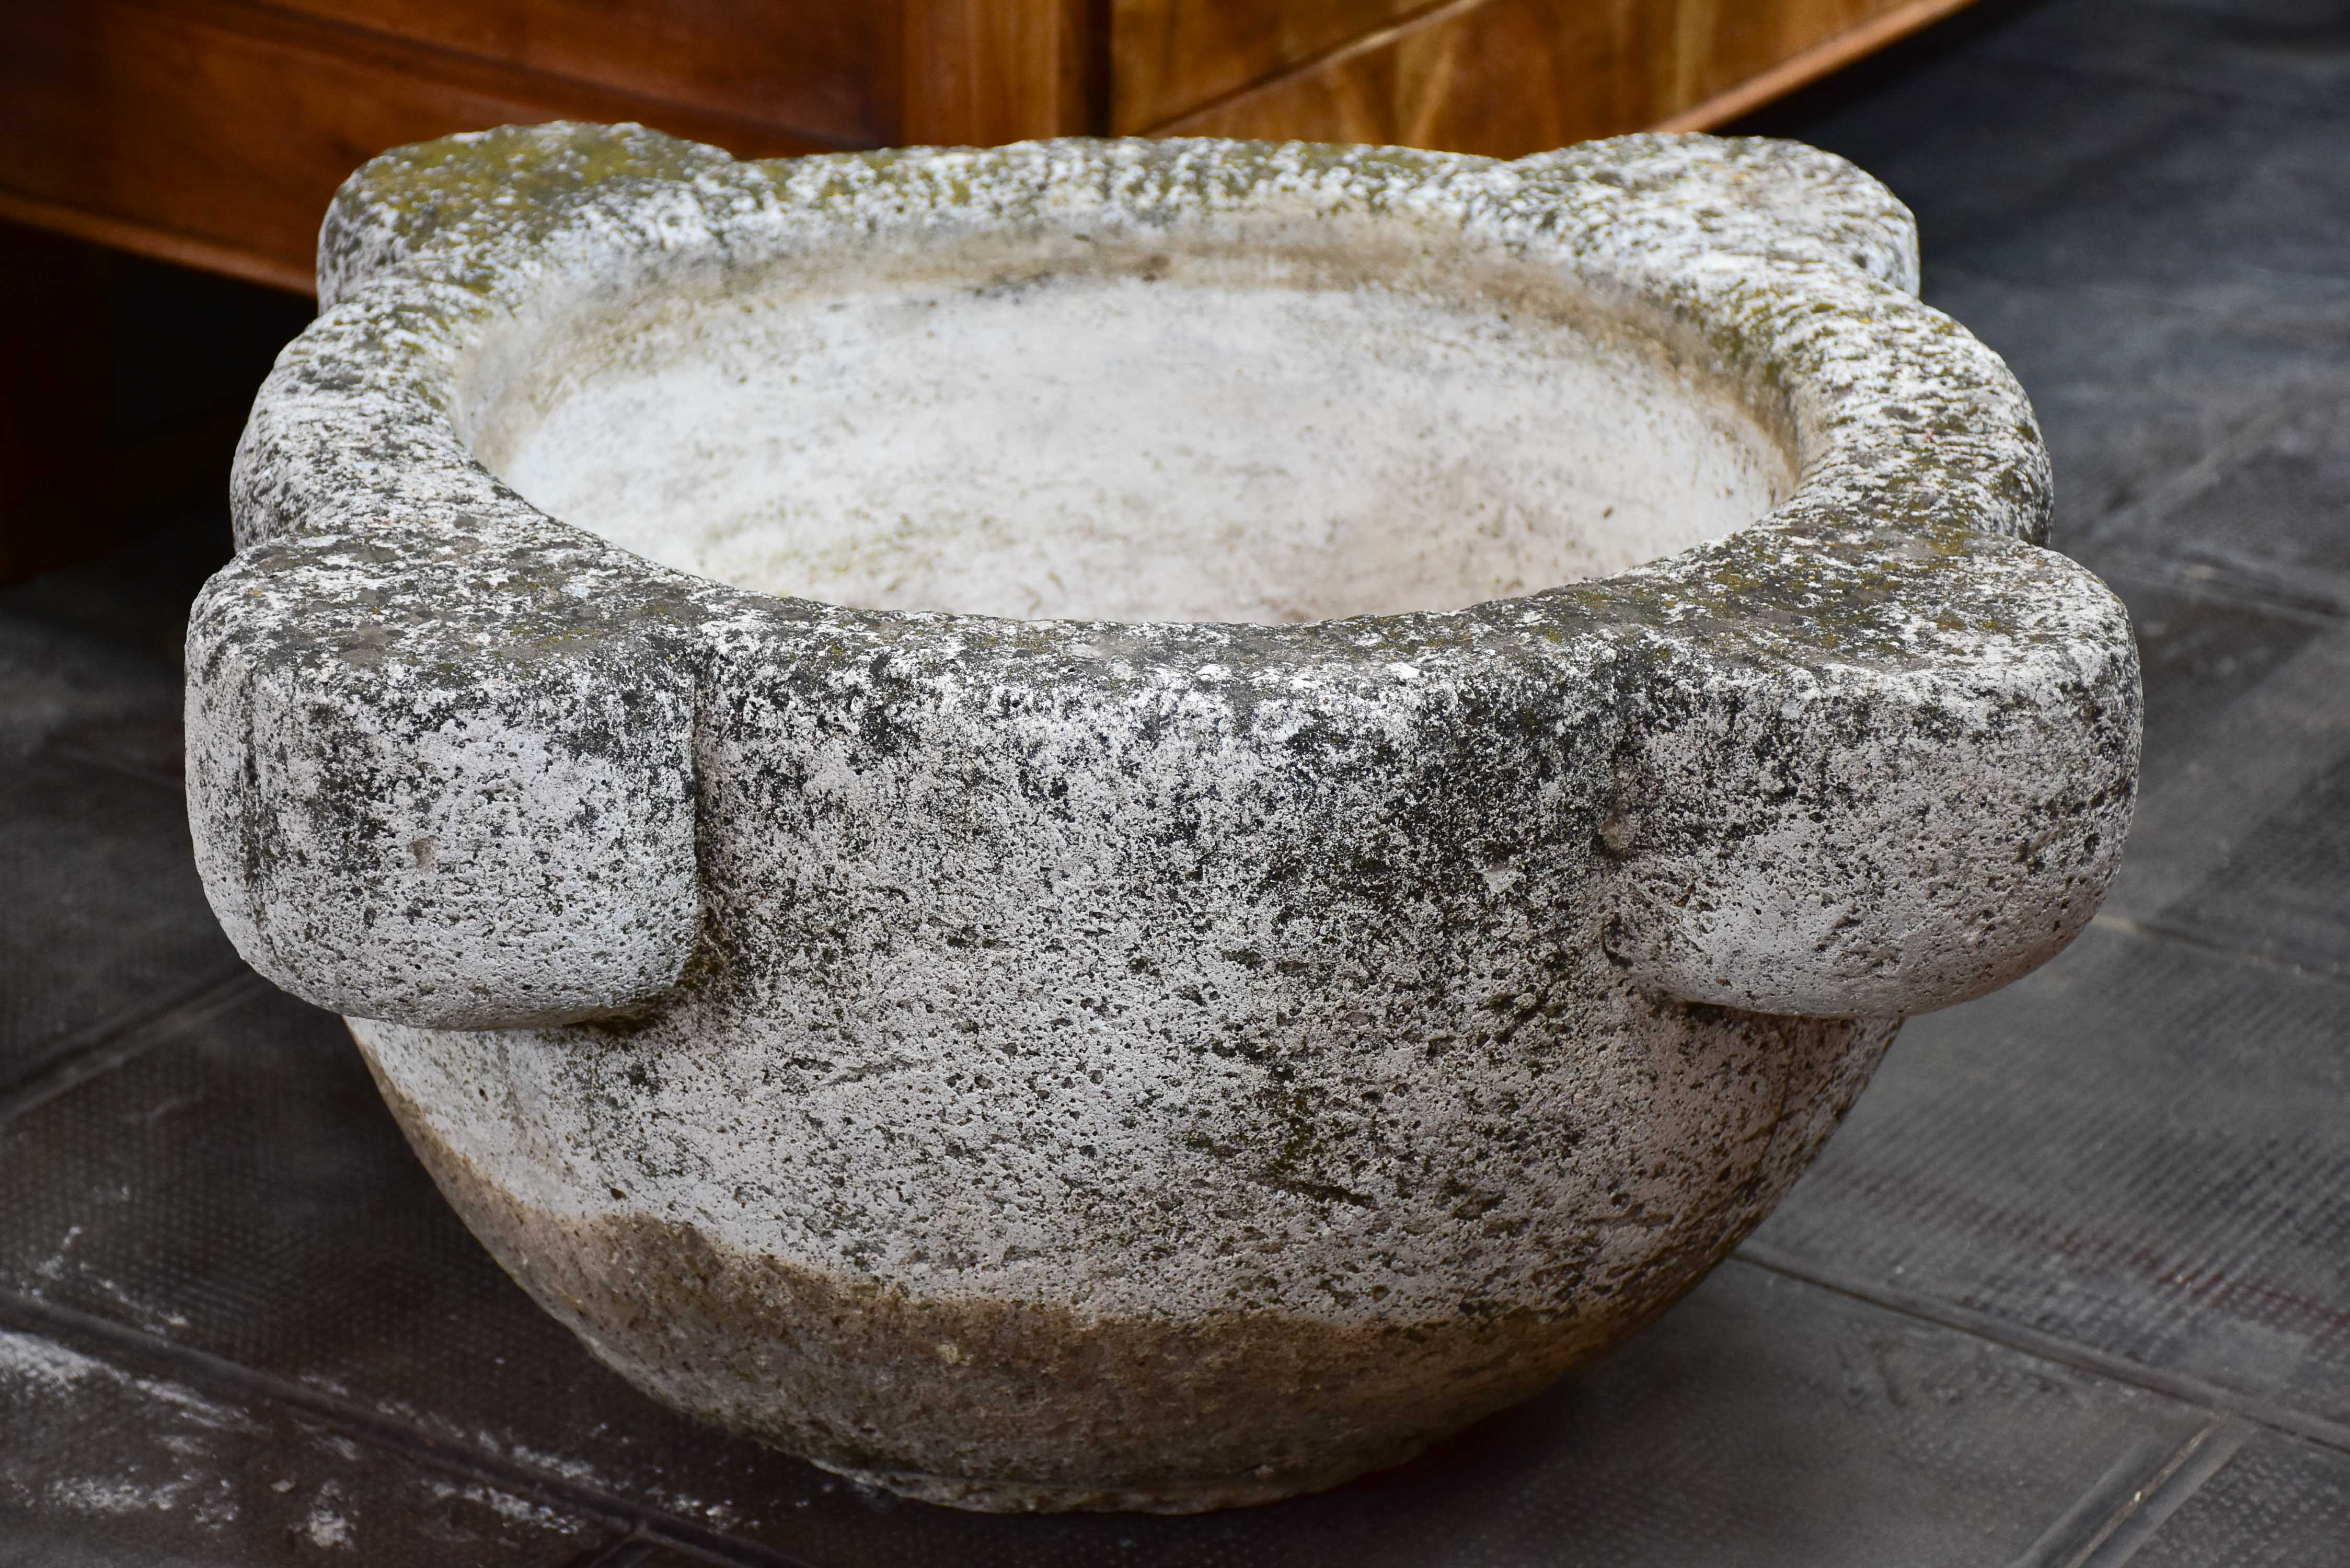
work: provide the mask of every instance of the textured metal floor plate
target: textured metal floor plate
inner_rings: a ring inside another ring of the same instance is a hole
[[[2093,928],[2063,960],[1993,999],[1912,1023],[1853,1116],[1754,1244],[1805,1268],[1939,1299],[2156,1368],[2191,1376],[2350,1429],[2350,1053],[2343,1050],[2350,989],[2245,964],[2178,943]]]
[[[371,1568],[444,1568],[452,1563],[549,1565],[571,1563],[616,1532],[614,1527],[482,1482],[476,1478],[369,1446],[277,1407],[238,1400],[168,1377],[130,1372],[36,1333],[0,1329],[0,1401],[8,1441],[0,1444],[0,1566],[15,1568],[78,1568],[85,1563],[230,1567],[311,1558],[364,1563]]]

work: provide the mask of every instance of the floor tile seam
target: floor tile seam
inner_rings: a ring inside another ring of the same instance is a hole
[[[634,1568],[658,1549],[658,1545],[638,1531],[632,1529],[617,1539],[604,1542],[572,1560],[563,1568]]]
[[[2152,92],[2166,92],[2216,104],[2265,110],[2296,119],[2310,118],[2337,122],[2350,122],[2350,114],[2296,99],[2291,102],[2264,95],[2239,92],[2190,82],[2162,78],[2067,58],[2060,60],[2021,49],[2002,49],[1993,45],[1981,59],[1967,63],[1979,67],[1986,64],[2103,83],[2121,83]]]
[[[2102,911],[2092,917],[2092,926],[2135,940],[2177,944],[2242,967],[2338,990],[2350,990],[2350,976],[2315,969],[2227,943],[2220,936],[2181,924],[2175,924],[2159,916],[2143,918]]]
[[[622,1536],[730,1568],[815,1568],[809,1562],[708,1528],[606,1490],[473,1449],[294,1381],[88,1313],[10,1291],[0,1291],[0,1322],[60,1340],[123,1371],[186,1382],[212,1393],[316,1421],[416,1463],[541,1502],[583,1513],[629,1532]]]
[[[2151,1483],[2147,1478],[2174,1466],[2185,1444],[2194,1441],[2193,1435],[2182,1442],[2150,1435],[2126,1444],[2101,1475],[2087,1484],[2035,1540],[2007,1564],[2007,1568],[2074,1568],[2080,1557],[2114,1532],[2120,1519]],[[2159,1456],[2150,1473],[2146,1461],[2149,1452]],[[2210,1429],[2208,1420],[2198,1432]]]
[[[2095,1480],[2008,1568],[2082,1568],[2097,1562],[2112,1542],[2151,1504],[2155,1504],[2224,1428],[2242,1425],[2224,1417],[2209,1417],[2183,1439],[2147,1438],[2127,1446],[2104,1473]],[[2147,1462],[2149,1453],[2158,1457],[2150,1467]]]
[[[266,993],[268,984],[241,961],[189,986],[149,1010],[109,1020],[50,1053],[45,1064],[22,1080],[0,1091],[0,1129],[17,1117],[129,1063],[167,1040],[180,1025],[213,1013],[251,993]]]
[[[2168,1521],[2225,1468],[2252,1434],[2254,1428],[2240,1417],[2221,1417],[2212,1419],[2186,1442],[2158,1475],[2123,1505],[2069,1568],[2124,1568]]]
[[[2350,1424],[2318,1416],[2192,1376],[2147,1366],[2114,1353],[1921,1293],[1889,1289],[1867,1281],[1839,1276],[1770,1246],[1748,1241],[1729,1260],[1893,1313],[2245,1422],[2308,1443],[2350,1454]]]

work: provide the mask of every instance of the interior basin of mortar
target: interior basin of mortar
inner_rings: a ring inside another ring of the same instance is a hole
[[[319,244],[321,311],[262,389],[232,483],[239,552],[192,608],[187,657],[189,818],[208,897],[240,953],[274,981],[346,1016],[389,1105],[450,1202],[516,1281],[610,1366],[668,1404],[905,1494],[974,1508],[1197,1510],[1291,1496],[1391,1463],[1538,1388],[1670,1305],[1773,1208],[1857,1094],[1903,1015],[1977,997],[2043,962],[2087,922],[2113,872],[2133,799],[2140,694],[2126,616],[2090,573],[2043,547],[2051,485],[2030,403],[1997,356],[1916,298],[1915,225],[1890,193],[1838,159],[1780,142],[1638,136],[1511,162],[1400,150],[1178,140],[1079,141],[745,161],[636,128],[552,125],[454,138],[383,155],[338,192]]]
[[[476,456],[536,505],[659,563],[757,590],[878,609],[937,610],[1028,618],[1289,623],[1357,615],[1452,609],[1607,575],[1712,540],[1763,515],[1792,489],[1790,457],[1701,344],[1655,312],[1602,301],[1554,269],[1449,253],[1413,224],[1359,220],[1220,234],[1211,248],[1078,233],[1010,242],[969,234],[720,276],[671,278],[656,295],[569,306],[476,360],[462,426]]]

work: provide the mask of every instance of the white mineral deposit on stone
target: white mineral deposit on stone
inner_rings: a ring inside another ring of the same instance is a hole
[[[1917,298],[1913,224],[1889,193],[1838,159],[1780,142],[1638,136],[1513,162],[1387,149],[1087,140],[750,163],[630,127],[551,126],[452,139],[378,159],[338,194],[320,242],[321,313],[264,386],[234,480],[240,554],[195,606],[188,653],[191,820],[207,892],[241,953],[285,987],[340,1012],[440,1187],[507,1270],[597,1355],[661,1399],[868,1483],[969,1508],[1210,1509],[1336,1484],[1528,1395],[1669,1304],[1772,1209],[1856,1096],[1904,1015],[1981,995],[2057,952],[2095,912],[2130,820],[2140,723],[2136,653],[2120,604],[2088,572],[2043,547],[2051,481],[2030,402],[1993,354]]]

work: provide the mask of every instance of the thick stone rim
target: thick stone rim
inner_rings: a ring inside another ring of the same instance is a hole
[[[1620,913],[1608,950],[1638,981],[1683,1000],[1812,1015],[1905,1014],[1995,989],[2068,941],[2103,895],[2128,819],[2138,739],[2136,654],[2119,602],[2088,572],[2043,547],[2051,495],[2047,456],[2026,398],[1995,354],[1917,298],[1914,227],[1898,201],[1840,159],[1783,142],[1638,135],[1509,163],[1446,154],[1296,144],[1065,141],[747,162],[637,128],[556,125],[462,136],[385,154],[345,184],[321,234],[321,317],[280,357],[241,443],[233,488],[240,555],[199,599],[190,632],[191,812],[209,893],[241,951],[297,993],[354,1015],[463,1029],[561,1021],[644,1002],[677,982],[698,932],[691,732],[712,663],[787,639],[795,659],[940,690],[1016,689],[1107,707],[1142,689],[1335,694],[1378,703],[1409,685],[1606,684],[1647,734],[1624,758],[1607,842]],[[536,510],[476,463],[458,435],[463,366],[491,330],[614,270],[921,223],[1019,223],[1083,210],[1159,223],[1273,200],[1310,211],[1399,212],[1558,265],[1694,327],[1732,369],[1784,399],[1800,472],[1787,502],[1729,536],[1623,574],[1466,608],[1283,626],[1010,621],[966,615],[858,610],[758,594],[657,566]],[[296,820],[304,771],[350,758],[345,793],[426,797],[476,764],[435,751],[467,725],[556,780],[502,867],[455,891],[379,832],[357,860]],[[1937,803],[1865,778],[1871,747],[1972,746],[1988,784],[1979,800]],[[361,862],[432,957],[337,914]],[[454,935],[488,921],[526,956],[483,980]],[[1802,951],[1817,908],[1861,909]],[[415,739],[385,750],[387,711]],[[2034,849],[2065,819],[2064,855]]]
[[[616,247],[671,263],[681,252],[723,250],[762,230],[773,250],[910,222],[982,225],[1064,220],[1088,207],[1173,221],[1274,201],[1317,202],[1332,213],[1386,209],[1456,225],[1467,239],[1516,250],[1696,323],[1734,368],[1785,397],[1801,473],[1788,500],[1728,537],[1622,574],[1449,611],[1353,618],[1441,641],[1442,620],[1504,618],[1546,600],[1607,619],[1610,598],[1643,618],[1748,600],[1759,623],[1788,617],[1776,653],[1831,657],[1857,651],[1848,638],[1807,636],[1829,584],[1845,592],[1841,631],[1900,620],[1914,535],[1931,538],[1937,557],[2003,556],[1996,542],[2044,540],[2051,496],[2047,456],[2027,399],[2002,361],[1950,320],[1917,301],[1914,224],[1887,191],[1839,159],[1784,143],[1658,135],[1618,138],[1509,163],[1462,155],[1298,143],[1058,140],[989,150],[920,149],[750,162],[634,127],[552,125],[473,133],[383,154],[338,192],[319,245],[321,318],[293,345],[261,396],[237,468],[239,546],[422,524],[489,535],[512,529],[639,561],[516,496],[481,469],[455,431],[452,379],[487,327],[607,264]],[[956,635],[981,623],[1024,626],[1023,645],[1087,644],[1107,623],[1077,620],[1014,623],[959,613],[858,610],[801,599],[799,604],[911,637]],[[1238,628],[1254,658],[1332,655],[1311,624]],[[397,446],[397,472],[369,464],[366,450]],[[770,597],[697,577],[722,597]],[[1155,623],[1153,632],[1222,623]]]

